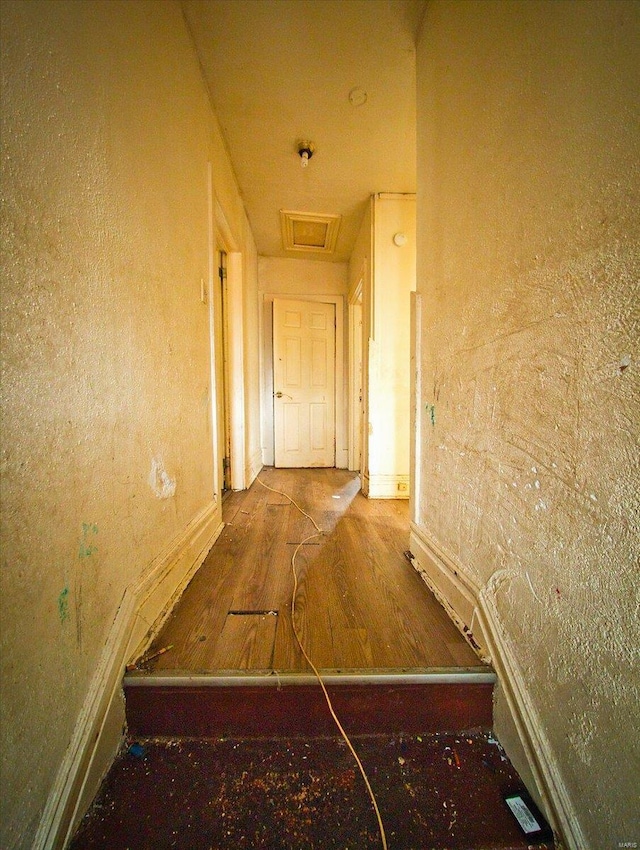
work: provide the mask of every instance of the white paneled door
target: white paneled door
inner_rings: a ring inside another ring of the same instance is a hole
[[[316,467],[333,467],[335,463],[335,305],[320,302],[273,299],[275,466],[291,468]]]

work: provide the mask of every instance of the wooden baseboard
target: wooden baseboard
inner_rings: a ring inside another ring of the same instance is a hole
[[[125,590],[74,729],[71,741],[59,769],[44,810],[32,850],[56,850],[65,846],[92,800],[122,741],[125,719],[122,681],[126,665],[137,646],[139,652],[149,643],[212,546],[223,527],[219,506],[212,502],[189,524],[182,535],[152,563],[142,576]]]
[[[465,638],[485,662],[490,664],[492,660],[482,628],[475,615],[477,608],[480,589],[475,582],[466,575],[462,568],[438,544],[425,530],[414,523],[410,525],[410,550],[414,557],[414,566]]]
[[[153,562],[132,589],[137,601],[136,614],[128,649],[128,660],[138,657],[144,653],[162,627],[183,591],[201,564],[223,528],[221,511],[217,503],[213,502],[187,526],[184,532],[169,550]]]
[[[585,850],[589,845],[579,824],[576,812],[567,790],[558,764],[529,693],[522,670],[506,638],[492,595],[481,594],[479,601],[478,618],[486,635],[493,660],[493,665],[502,687],[512,721],[520,741],[543,804],[546,809],[550,821],[562,839],[568,850]]]
[[[367,477],[367,488],[366,495],[371,499],[408,499],[410,483],[409,475],[397,475],[375,474],[370,473]]]
[[[247,490],[250,486],[263,468],[262,455],[262,450],[258,449],[251,457],[245,471],[245,483]]]
[[[479,647],[481,655],[492,663],[503,691],[511,718],[548,817],[569,850],[584,850],[588,845],[580,826],[551,746],[545,734],[536,709],[529,693],[524,675],[506,637],[490,587],[481,589],[457,560],[443,550],[424,529],[411,523],[410,545],[414,566],[468,640]]]

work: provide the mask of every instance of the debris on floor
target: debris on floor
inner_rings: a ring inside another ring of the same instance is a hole
[[[374,812],[361,778],[343,741],[337,738],[245,739],[147,739],[126,742],[71,844],[69,850],[135,850],[165,848],[192,850],[268,848],[272,850],[320,850],[326,848],[361,850],[380,847],[380,837]],[[504,798],[529,798],[515,770],[485,734],[404,736],[354,736],[353,743],[367,770],[384,822],[389,850],[469,850],[523,850],[529,846],[551,849],[555,845],[525,837]]]
[[[167,653],[173,648],[173,644],[171,644],[151,653],[147,653],[138,660],[127,665],[126,670],[130,672],[137,670],[147,669],[150,662]]]

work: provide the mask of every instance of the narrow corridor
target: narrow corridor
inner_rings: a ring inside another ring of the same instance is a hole
[[[276,489],[291,496],[318,524],[324,533],[310,538],[295,556],[298,579],[296,617],[306,649],[316,666],[326,671],[480,667],[480,662],[404,555],[408,545],[408,502],[392,500],[367,500],[359,491],[359,478],[354,473],[333,469],[279,470],[269,468],[262,471],[260,479],[274,490],[268,490],[256,481],[249,490],[232,494],[224,503],[225,529],[154,642],[139,667],[150,672],[180,671],[184,672],[249,671],[307,672],[309,668],[296,644],[291,626],[293,580],[291,560],[297,544],[316,531],[311,521]]]

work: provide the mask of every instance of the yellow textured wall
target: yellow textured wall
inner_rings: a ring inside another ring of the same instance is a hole
[[[423,407],[433,411],[422,426],[421,524],[493,602],[506,645],[510,647],[525,680],[531,704],[591,849],[637,840],[637,812],[639,719],[637,618],[640,517],[638,459],[640,365],[638,348],[640,255],[640,5],[636,2],[438,2],[429,3],[418,49],[419,290],[423,301]]]
[[[200,302],[200,280],[208,278],[207,162],[212,160],[215,191],[240,239],[247,222],[177,2],[32,2],[2,2],[2,242],[2,614],[2,847],[30,847],[46,800],[69,741],[97,661],[124,592],[213,499],[209,308]],[[255,249],[248,273],[256,289]]]

